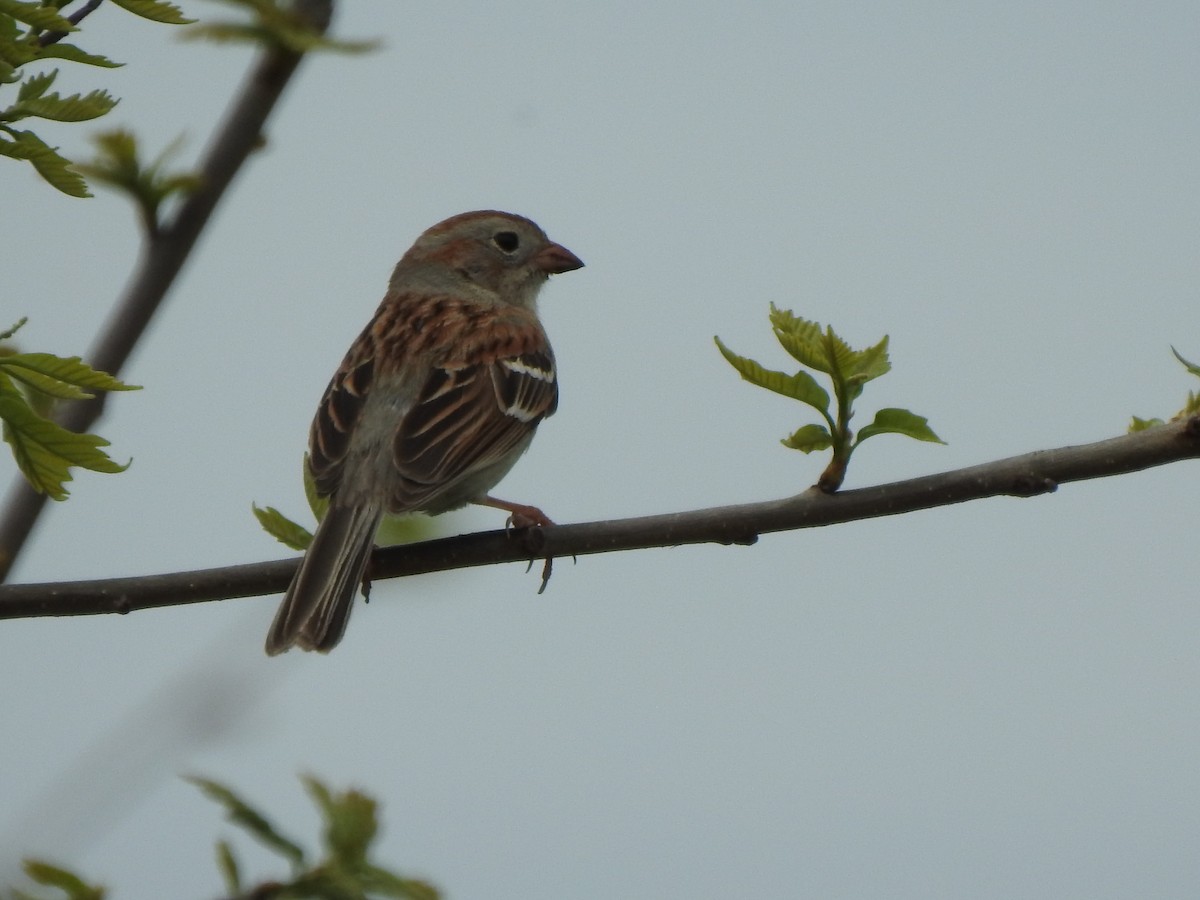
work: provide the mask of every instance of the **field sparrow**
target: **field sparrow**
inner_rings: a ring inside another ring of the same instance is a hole
[[[272,656],[295,646],[327,653],[340,641],[371,554],[376,529],[385,513],[423,512],[435,515],[473,502],[506,510],[516,526],[550,523],[538,508],[502,501],[487,495],[527,448],[540,421],[555,411],[558,393],[553,352],[536,313],[536,296],[549,275],[582,268],[583,262],[526,218],[494,210],[458,214],[426,230],[399,262],[374,317],[352,345],[325,392],[311,428],[308,464],[319,495],[329,497],[329,506],[276,615],[266,641],[266,652]]]

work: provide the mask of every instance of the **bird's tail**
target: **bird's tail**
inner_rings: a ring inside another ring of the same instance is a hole
[[[303,560],[285,595],[266,640],[267,655],[277,655],[296,645],[306,650],[330,651],[342,637],[373,547],[374,536],[382,517],[382,508],[373,505],[345,506],[333,503],[321,521]]]

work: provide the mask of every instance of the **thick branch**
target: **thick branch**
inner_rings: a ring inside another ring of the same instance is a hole
[[[1200,415],[1156,428],[1091,444],[1035,452],[959,470],[829,495],[814,488],[788,499],[621,520],[560,526],[514,532],[492,531],[376,550],[372,565],[372,576],[378,579],[498,563],[697,543],[753,544],[760,534],[887,516],[994,496],[1031,496],[1054,491],[1060,483],[1122,474],[1200,456]],[[291,559],[180,573],[68,583],[0,586],[0,618],[109,613],[283,592],[299,562]]]
[[[299,63],[302,56],[279,47],[265,48],[198,169],[202,185],[180,205],[174,219],[150,234],[139,265],[123,297],[118,301],[86,360],[93,368],[115,375],[119,373],[188,258],[195,243],[229,185],[259,141],[265,123]],[[0,582],[4,581],[46,503],[46,496],[35,492],[19,475],[4,505],[4,515],[0,523]],[[92,399],[63,405],[55,419],[69,431],[88,432],[102,413],[107,395],[100,393]],[[333,0],[307,0],[296,8],[322,31],[328,25]]]

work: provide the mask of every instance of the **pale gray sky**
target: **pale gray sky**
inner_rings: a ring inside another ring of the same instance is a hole
[[[298,469],[310,417],[330,373],[379,300],[393,262],[423,229],[449,214],[489,206],[527,214],[589,264],[550,283],[541,305],[561,366],[562,405],[499,491],[568,523],[779,497],[813,483],[823,464],[776,443],[808,418],[802,407],[742,383],[712,345],[712,334],[770,366],[788,365],[765,322],[769,302],[832,324],[859,346],[890,333],[895,372],[866,390],[864,408],[905,405],[927,416],[949,447],[881,437],[863,447],[848,488],[1119,434],[1130,416],[1171,414],[1193,386],[1167,348],[1199,358],[1200,10],[1192,3],[764,3],[424,4],[342,0],[337,33],[385,41],[374,55],[310,59],[125,375],[147,389],[117,398],[99,429],[133,465],[123,476],[78,475],[71,500],[50,510],[15,575],[24,582],[149,573],[284,557],[249,514],[251,501],[306,515]],[[753,548],[700,547],[562,560],[545,596],[518,564],[380,583],[332,657],[261,654],[277,596],[110,617],[0,622],[0,842],[7,852],[61,857],[127,900],[218,895],[212,841],[233,831],[178,772],[227,780],[307,840],[316,826],[296,773],[369,789],[384,803],[380,859],[437,882],[454,900],[767,897],[1186,898],[1200,881],[1199,606],[1195,585],[1196,466],[1186,463],[1023,500],[999,500],[763,539]],[[0,164],[8,250],[0,326],[27,314],[24,347],[82,354],[139,252],[132,216],[120,198],[61,199],[16,164]],[[194,157],[247,67],[248,50],[175,41],[170,30],[104,7],[88,21],[83,45],[129,63],[115,73],[64,70],[60,90],[108,84],[123,102],[101,126],[129,125],[155,150],[183,132]],[[501,515],[479,509],[444,518],[447,533],[500,527]],[[92,127],[45,126],[45,138],[78,153]],[[241,840],[252,878],[283,873]],[[186,0],[189,13],[225,14],[223,5]]]

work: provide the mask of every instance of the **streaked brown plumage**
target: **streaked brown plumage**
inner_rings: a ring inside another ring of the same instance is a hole
[[[498,211],[479,211],[453,217],[427,230],[397,264],[385,297],[371,322],[355,340],[324,394],[310,432],[309,466],[319,494],[330,497],[329,507],[272,624],[265,648],[271,656],[295,646],[328,653],[340,640],[370,556],[375,532],[384,513],[422,512],[436,514],[474,502],[507,509],[519,524],[549,524],[538,508],[497,500],[487,495],[529,445],[537,425],[558,406],[554,356],[536,313],[536,294],[549,276],[583,266],[574,254],[552,241],[529,219]]]

